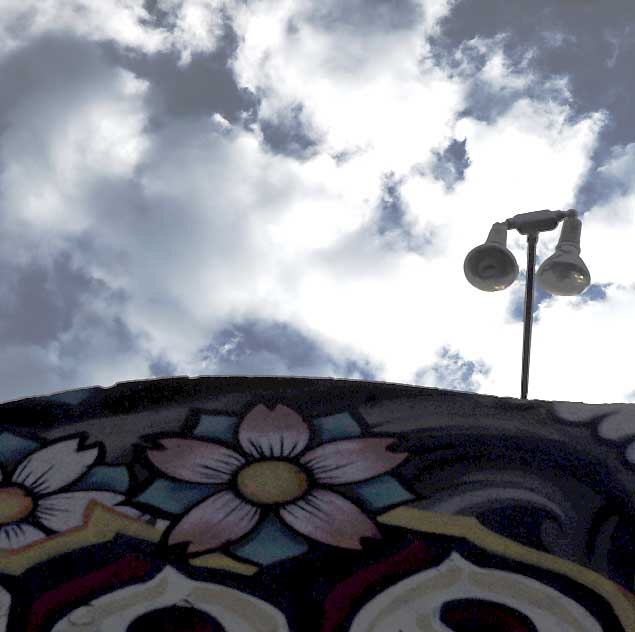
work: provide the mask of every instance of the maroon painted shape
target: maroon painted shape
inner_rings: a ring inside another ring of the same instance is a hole
[[[62,609],[76,603],[79,608],[88,598],[102,594],[109,589],[118,589],[131,581],[147,574],[151,567],[150,563],[133,555],[129,555],[120,560],[97,571],[71,581],[57,588],[46,593],[32,604],[26,632],[39,632]]]
[[[394,555],[359,571],[349,578],[338,584],[327,597],[324,604],[321,632],[335,632],[344,619],[351,611],[355,604],[369,588],[388,579],[400,579],[411,573],[431,567],[438,555],[424,542],[418,541]]]
[[[452,604],[451,601],[445,614],[442,609],[441,622],[455,632],[469,632],[477,630],[488,630],[488,632],[538,632],[536,626],[524,615],[502,604],[497,604],[476,599],[470,604]]]

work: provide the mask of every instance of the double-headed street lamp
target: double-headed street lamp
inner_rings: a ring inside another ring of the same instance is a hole
[[[527,276],[526,280],[521,391],[521,399],[527,399],[527,393],[531,335],[535,257],[538,233],[555,229],[559,222],[564,219],[559,240],[554,253],[542,263],[538,271],[538,282],[544,290],[556,295],[571,296],[579,294],[590,285],[590,273],[579,255],[580,247],[581,222],[573,208],[567,211],[556,211],[544,210],[516,215],[504,222],[494,223],[485,243],[474,248],[467,256],[464,263],[464,273],[470,283],[478,289],[489,292],[503,290],[513,283],[517,277],[519,269],[513,254],[506,248],[507,230],[514,229],[527,236],[528,249],[527,256]]]

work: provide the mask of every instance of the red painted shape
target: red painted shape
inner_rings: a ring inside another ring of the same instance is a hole
[[[436,555],[424,542],[418,541],[402,551],[373,565],[359,571],[336,586],[325,600],[321,632],[335,632],[342,621],[351,610],[354,604],[366,591],[370,587],[386,579],[401,578],[411,573],[431,567]]]
[[[26,632],[39,632],[50,619],[63,608],[79,601],[78,608],[89,596],[103,593],[105,589],[116,589],[133,579],[144,576],[151,569],[151,564],[133,555],[129,555],[124,558],[112,564],[85,576],[71,581],[53,590],[46,593],[32,604]]]

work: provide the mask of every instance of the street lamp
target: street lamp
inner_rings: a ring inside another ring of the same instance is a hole
[[[544,290],[556,295],[571,296],[579,294],[590,285],[590,273],[579,255],[580,246],[581,222],[575,209],[565,211],[544,210],[520,214],[503,222],[494,223],[485,243],[478,246],[468,253],[464,263],[464,272],[468,281],[478,289],[491,292],[505,289],[515,281],[520,270],[513,255],[506,247],[507,230],[514,229],[527,236],[528,249],[527,256],[527,277],[526,281],[521,388],[521,399],[527,399],[527,394],[532,318],[534,270],[536,246],[539,232],[553,230],[564,219],[559,240],[554,253],[542,263],[538,271],[538,282]]]

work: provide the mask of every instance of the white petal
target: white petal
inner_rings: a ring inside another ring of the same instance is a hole
[[[15,549],[29,544],[39,539],[47,537],[43,532],[28,524],[24,523],[15,523],[0,527],[0,549]]]
[[[6,623],[8,615],[10,610],[11,600],[11,595],[4,588],[0,587],[0,632],[6,632]]]
[[[81,526],[84,522],[84,513],[89,502],[95,500],[107,506],[112,506],[124,500],[124,495],[105,491],[79,491],[56,494],[40,499],[35,512],[36,517],[46,526],[57,531],[62,531]],[[112,508],[118,511],[134,517],[140,516],[140,512],[132,508],[123,506]]]
[[[79,439],[74,438],[69,440],[56,443],[39,450],[28,457],[20,464],[13,476],[12,480],[23,485],[37,494],[49,493],[70,484],[84,474],[94,462],[98,455],[98,448],[78,450]]]

